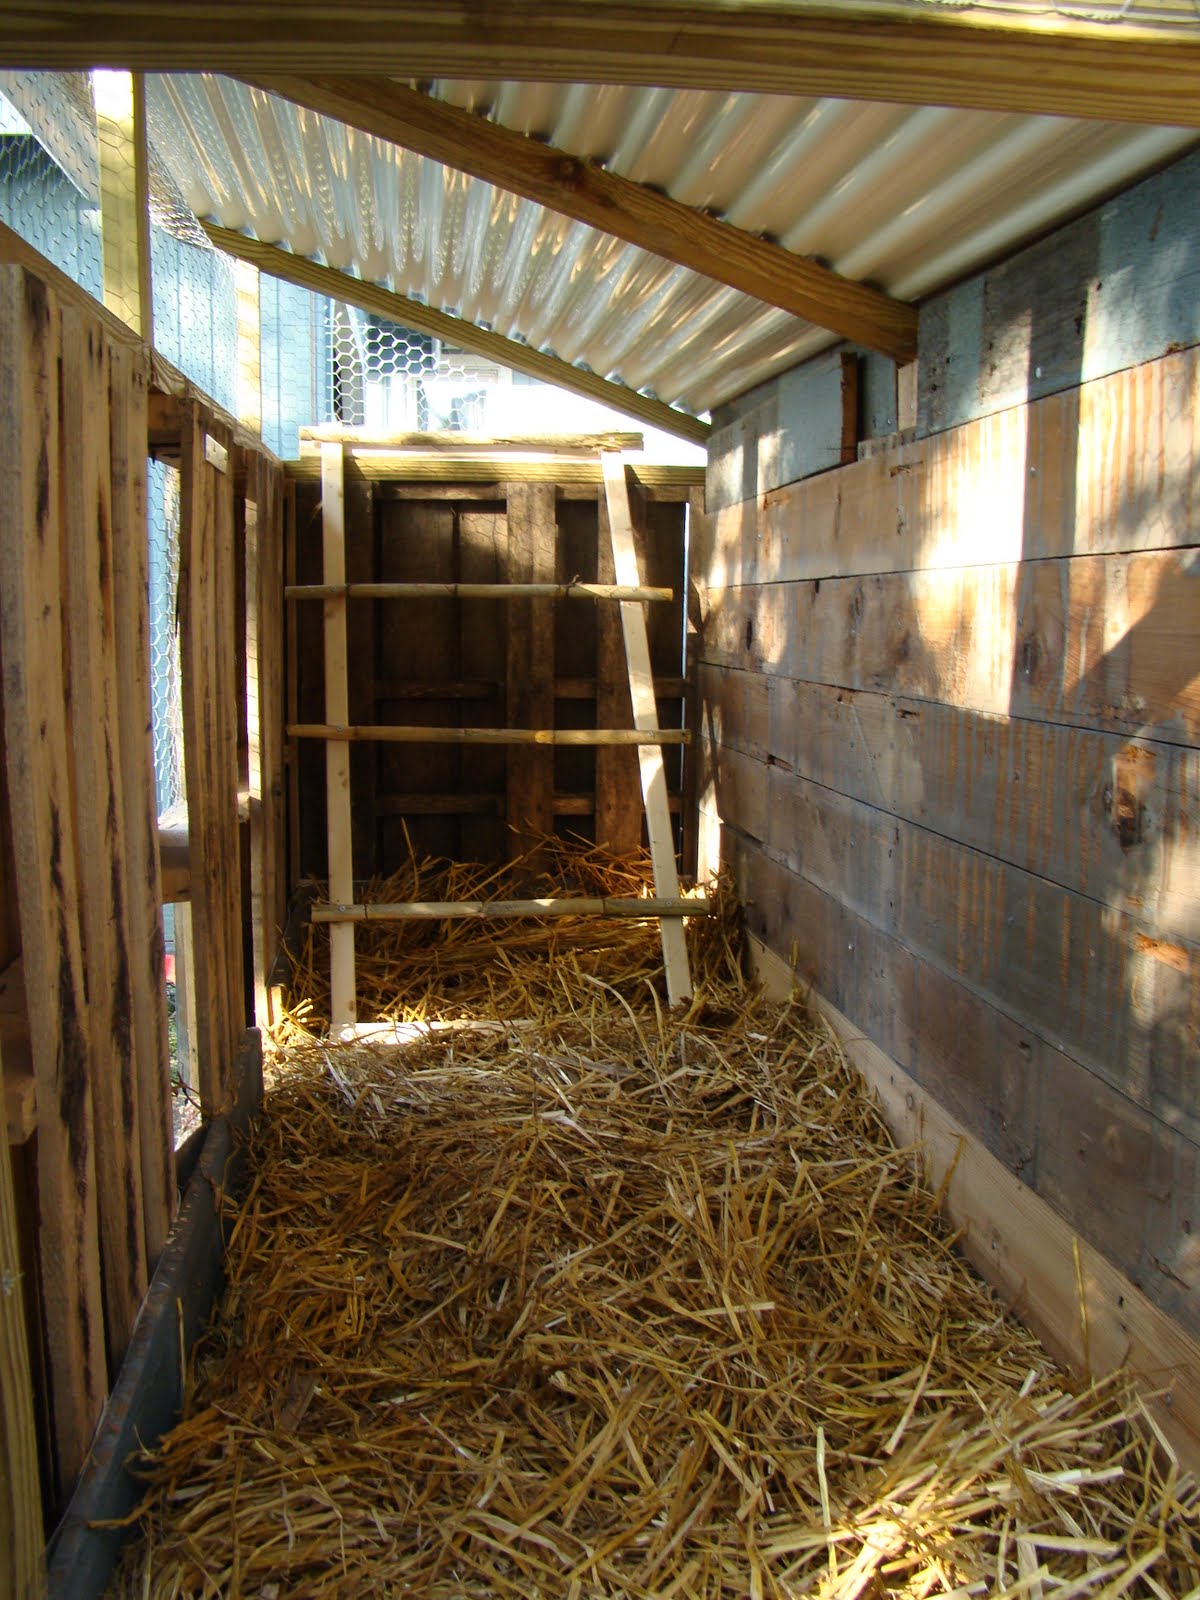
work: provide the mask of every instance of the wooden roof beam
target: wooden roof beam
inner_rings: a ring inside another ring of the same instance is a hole
[[[512,0],[500,6],[477,0],[359,0],[350,8],[320,0],[174,0],[170,6],[148,6],[144,0],[8,0],[0,30],[0,60],[7,67],[72,68],[107,65],[146,70],[245,73],[348,71],[401,76],[618,83],[824,96],[1200,127],[1200,41],[1194,33],[1065,22],[1020,12],[921,16],[889,14],[872,5],[781,3],[740,8],[718,0]]]
[[[564,151],[390,80],[374,77],[283,77],[246,79],[258,87],[591,226],[905,364],[917,353],[917,308],[652,189]]]
[[[252,238],[205,222],[201,224],[212,243],[228,254],[257,266],[263,273],[331,297],[405,326],[457,345],[517,371],[600,402],[652,426],[703,446],[708,441],[710,425],[673,407],[521,343],[377,285]]]

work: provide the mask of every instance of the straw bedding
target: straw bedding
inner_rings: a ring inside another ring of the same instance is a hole
[[[368,929],[360,939],[359,977],[371,1008],[400,1020],[389,1042],[334,1044],[319,1036],[325,956],[314,933],[296,981],[310,996],[285,1027],[230,1244],[228,1290],[181,1425],[141,1462],[149,1482],[139,1538],[114,1586],[120,1595],[741,1596],[1030,1596],[1032,1600],[1189,1595],[1200,1583],[1196,1489],[1133,1423],[1139,1408],[1120,1380],[1074,1386],[953,1253],[913,1152],[897,1151],[834,1040],[798,1006],[769,1005],[742,980],[729,894],[718,917],[689,925],[699,996],[687,1016],[668,1015],[657,997],[657,930],[634,923]],[[567,863],[578,887],[626,893],[645,870],[579,852]],[[391,898],[434,897],[435,871],[411,863]],[[445,868],[435,897],[479,892],[479,877]]]

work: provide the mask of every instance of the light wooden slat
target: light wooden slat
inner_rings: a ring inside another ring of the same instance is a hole
[[[330,896],[333,900],[349,902],[353,897],[352,832],[349,748],[346,742],[331,741],[326,751],[327,816]],[[325,443],[321,447],[323,580],[326,584],[345,585],[345,509],[342,443]],[[325,711],[330,723],[347,722],[349,715],[347,652],[347,610],[345,598],[329,598],[324,607]],[[353,1024],[357,1019],[354,937],[352,928],[344,927],[331,931],[331,1021],[334,1026]]]
[[[133,1046],[135,1055],[147,1268],[151,1273],[170,1226],[176,1199],[171,1101],[168,1078],[168,1026],[164,971],[165,944],[162,920],[153,749],[149,599],[146,426],[148,368],[145,355],[110,341],[113,589],[116,620],[120,757],[123,779],[127,874],[126,894],[133,995]]]
[[[263,572],[264,544],[270,545],[269,522],[271,508],[267,501],[265,465],[256,457],[244,466],[247,477],[244,528],[246,639],[247,778],[250,832],[250,913],[255,1020],[262,1027],[268,1023],[268,975],[273,956],[271,928],[274,918],[268,863],[270,820],[265,806],[264,749],[267,735],[265,695],[267,632],[263,595],[270,578]]]
[[[704,898],[629,898],[570,896],[497,901],[407,902],[360,904],[315,904],[309,909],[312,921],[335,925],[382,921],[476,919],[480,920],[578,916],[649,920],[707,915],[713,907]]]
[[[1200,1351],[1193,1337],[1084,1240],[1046,1203],[980,1144],[956,1119],[832,1003],[804,983],[804,993],[832,1026],[852,1063],[879,1096],[884,1118],[900,1146],[921,1145],[927,1184],[944,1198],[946,1216],[961,1235],[962,1251],[1051,1352],[1080,1376],[1099,1376],[1127,1364],[1137,1376],[1154,1414],[1190,1471],[1200,1469]],[[793,971],[778,954],[752,935],[751,946],[755,972],[778,999],[790,996],[795,985]],[[1078,1291],[1076,1249],[1082,1270],[1084,1322]]]
[[[639,451],[645,446],[643,434],[614,432],[569,434],[479,435],[463,431],[415,432],[381,435],[366,427],[352,427],[339,424],[322,424],[299,428],[300,456],[319,456],[321,444],[334,441],[365,451],[379,450],[394,452],[410,451],[423,455],[436,454],[467,455],[478,453],[489,456],[523,452],[560,458],[593,458],[598,450],[604,448]]]
[[[20,1259],[16,1207],[7,1139],[0,1139],[0,1590],[13,1600],[40,1600],[46,1590],[37,1441],[32,1402],[32,1381],[24,1312],[25,1283]],[[0,1070],[5,1066],[0,1049]]]
[[[71,694],[70,728],[74,759],[84,966],[91,1039],[90,1077],[95,1131],[99,1218],[108,1352],[115,1369],[123,1356],[148,1279],[144,1237],[139,1104],[134,1053],[132,976],[124,822],[126,808],[121,763],[117,668],[117,620],[113,584],[108,351],[100,326],[71,307],[62,311],[62,425],[63,429],[66,607]]]
[[[290,737],[318,739],[339,743],[365,741],[369,742],[415,744],[426,743],[500,745],[573,745],[580,746],[685,744],[690,736],[683,730],[643,729],[567,729],[461,728],[397,725],[344,725],[328,724],[292,724],[287,728]]]
[[[78,919],[79,901],[64,683],[62,532],[57,476],[60,457],[59,398],[60,319],[53,295],[19,267],[0,268],[0,389],[8,413],[0,435],[0,654],[3,660],[5,747],[24,968],[28,992],[38,998],[27,1015],[39,1104],[39,1198],[43,1304],[48,1328],[56,1481],[61,1492],[68,1490],[84,1457],[106,1390],[92,1108],[88,1080],[90,1045]]]
[[[148,344],[152,342],[152,296],[150,290],[150,257],[145,96],[143,75],[117,71],[100,71],[94,77],[99,168],[104,304]]]
[[[612,235],[898,361],[912,361],[917,349],[917,308],[677,200],[664,193],[411,88],[387,79],[285,76],[248,79],[260,88]],[[600,449],[629,447],[602,443]]]
[[[603,484],[598,460],[568,457],[540,459],[498,455],[447,454],[435,456],[363,450],[351,445],[346,447],[346,471],[370,480],[388,483],[395,496],[407,495],[409,486],[428,483],[428,498],[456,498],[458,489],[475,484],[495,485],[495,497],[501,496],[500,485],[508,481],[552,482],[567,495],[583,486]],[[686,492],[705,483],[705,467],[636,461],[626,463],[626,471],[647,490],[660,496],[685,497]],[[307,455],[285,464],[289,478],[319,480],[319,460]],[[605,404],[618,405],[613,398],[605,396]]]
[[[438,598],[522,600],[543,599],[589,599],[595,601],[630,601],[646,603],[669,603],[674,597],[671,588],[609,585],[580,582],[519,582],[468,582],[358,583],[287,586],[285,596],[291,600],[338,599],[393,599]]]
[[[656,895],[667,900],[678,899],[678,875],[668,801],[666,775],[661,750],[653,744],[639,749],[639,766]],[[657,724],[657,710],[644,611],[637,604],[623,603],[620,610],[628,668],[629,687],[635,728],[648,731]],[[639,572],[623,464],[620,452],[601,452],[615,578],[620,584],[637,584]],[[669,1002],[673,1006],[690,997],[692,989],[683,924],[665,919],[662,924],[663,952]]]
[[[215,682],[220,710],[216,722],[219,764],[219,818],[224,842],[221,869],[224,965],[227,1007],[223,1085],[226,1097],[234,1092],[233,1070],[247,1024],[245,958],[247,908],[243,905],[242,832],[238,823],[249,818],[248,797],[243,795],[240,738],[244,726],[245,652],[244,593],[240,593],[239,551],[240,529],[236,502],[234,437],[228,428],[211,418],[206,423],[204,440],[207,470],[212,474],[216,520],[216,611],[212,620],[216,651]]]
[[[231,256],[257,266],[262,272],[376,314],[485,357],[507,367],[598,401],[642,422],[701,444],[709,437],[709,425],[663,403],[467,321],[329,267],[231,231],[202,222],[210,241]]]
[[[714,0],[518,0],[501,8],[447,7],[439,0],[373,1],[336,13],[314,0],[248,11],[209,0],[182,0],[154,13],[133,0],[22,0],[8,9],[5,55],[13,67],[59,68],[109,64],[167,71],[329,71],[384,73],[408,80],[445,78],[628,84],[857,99],[1200,127],[1200,47],[1193,33],[1026,18],[1017,13],[880,15],[880,7],[832,2],[816,11],[797,2],[734,8]]]
[[[286,789],[286,881],[289,888],[300,880],[300,814],[298,753],[295,745],[289,742],[283,749]],[[299,698],[299,619],[296,607],[285,607],[284,626],[285,677],[284,702],[286,736],[290,739],[290,728],[297,722]],[[295,584],[297,576],[298,550],[295,482],[286,481],[282,488],[283,530],[283,569],[285,584]]]

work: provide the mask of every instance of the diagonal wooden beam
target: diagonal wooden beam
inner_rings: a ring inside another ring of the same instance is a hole
[[[1093,24],[998,10],[930,17],[910,6],[831,0],[812,6],[793,0],[749,6],[714,0],[465,0],[356,0],[353,6],[334,7],[323,0],[176,0],[158,7],[141,0],[6,0],[0,25],[0,62],[9,67],[57,68],[108,65],[163,71],[283,72],[350,71],[401,76],[617,83],[837,97],[1200,127],[1200,38],[1194,28],[1146,28],[1123,23]]]
[[[245,80],[265,90],[587,224],[906,364],[918,352],[916,308],[623,176],[398,83],[379,78],[283,76]]]
[[[269,275],[356,306],[397,323],[457,345],[510,368],[600,402],[647,424],[704,446],[711,431],[709,424],[649,397],[453,315],[433,309],[410,298],[233,231],[202,222],[209,239],[227,254],[251,263]]]

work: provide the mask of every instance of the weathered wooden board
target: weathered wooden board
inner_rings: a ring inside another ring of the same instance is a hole
[[[117,651],[128,643],[118,639],[113,573],[108,350],[99,324],[69,306],[62,311],[62,430],[69,457],[63,477],[65,620],[68,661],[67,689],[74,775],[83,969],[90,1040],[89,1078],[96,1144],[96,1170],[107,1345],[114,1371],[123,1355],[148,1280],[144,1234],[138,1082],[134,1054],[132,975],[124,822],[125,804],[120,748]]]
[[[809,579],[1187,546],[1195,542],[1200,503],[1200,350],[1194,347],[891,450],[831,474],[770,490],[724,508],[694,528],[692,563],[700,581],[712,586]]]
[[[725,845],[747,903],[748,928],[797,970],[800,981],[842,1011],[860,1032],[927,1090],[1029,1188],[1044,1195],[1060,1214],[1184,1326],[1194,1326],[1200,1306],[1200,1280],[1189,1226],[1200,1198],[1197,1146],[1178,1130],[1150,1116],[1037,1033],[1019,1023],[754,845],[730,834]]]
[[[613,748],[597,750],[595,761],[595,841],[620,856],[638,849],[644,833],[636,751]],[[630,727],[633,721],[621,620],[615,608],[599,608],[596,620],[597,727]],[[598,534],[597,573],[599,582],[614,582],[614,569],[608,508],[602,492],[598,502]],[[633,532],[639,569],[645,562],[645,546],[642,527],[635,523]]]
[[[88,1074],[91,1052],[78,919],[79,899],[64,661],[61,501],[56,489],[61,449],[59,371],[61,332],[56,300],[42,284],[19,267],[0,268],[0,389],[10,410],[0,436],[0,653],[3,663],[5,750],[22,952],[28,992],[46,998],[29,1009],[29,1030],[39,1101],[39,1191],[42,1306],[49,1329],[56,1482],[60,1491],[69,1487],[83,1458],[107,1388],[96,1198],[93,1117]]]
[[[857,358],[836,350],[815,358],[779,378],[756,408],[714,432],[709,439],[705,502],[712,513],[854,460],[857,437]]]
[[[1006,718],[905,698],[708,667],[702,674],[703,739],[881,808],[1123,911],[1155,922],[1161,932],[1194,939],[1200,927],[1200,867],[1192,841],[1200,831],[1200,753],[1190,748],[1017,718]],[[735,803],[728,817],[753,834]]]
[[[244,1019],[237,751],[238,723],[235,653],[230,627],[237,611],[234,588],[232,476],[205,460],[205,435],[216,426],[194,402],[185,402],[181,447],[181,513],[179,607],[184,742],[191,849],[206,861],[206,873],[193,885],[192,908],[196,994],[196,1027],[202,1109],[216,1115],[228,1096],[234,1050]]]
[[[702,660],[848,688],[878,690],[1000,714],[1015,714],[1191,745],[1200,737],[1200,681],[1196,648],[1200,618],[1200,557],[1175,551],[1048,561],[708,590]]]
[[[921,308],[920,343],[921,392],[919,426],[921,433],[940,431],[976,417],[1152,359],[1182,345],[1200,343],[1200,218],[1193,200],[1200,173],[1200,155],[1194,152],[994,267],[927,301]]]
[[[480,599],[460,602],[460,667],[464,681],[490,685],[483,692],[459,697],[459,710],[465,724],[500,726],[506,717],[504,702],[498,694],[500,682],[506,675],[506,629],[509,621],[507,605],[494,600]],[[461,814],[459,846],[463,859],[484,861],[501,860],[509,849],[505,816],[506,754],[502,749],[464,748],[460,754],[460,783],[464,792],[476,793],[492,800],[481,815]],[[464,582],[494,582],[506,579],[509,537],[505,503],[464,502],[456,506],[458,570]]]
[[[1200,1358],[1193,1335],[1196,1319],[1170,1315],[1143,1292],[1129,1274],[1117,1268],[978,1141],[962,1119],[953,1114],[822,995],[814,992],[810,1002],[835,1030],[849,1060],[879,1097],[880,1109],[898,1144],[919,1146],[927,1184],[944,1198],[946,1216],[958,1233],[963,1253],[1058,1359],[1080,1376],[1099,1376],[1127,1363],[1138,1377],[1149,1404],[1188,1471],[1200,1463]],[[750,941],[753,970],[770,992],[784,999],[796,985],[790,964],[758,939]]]
[[[0,1295],[0,1589],[13,1600],[42,1600],[45,1582],[41,1504],[36,1431],[32,1402],[32,1379],[29,1357],[16,1205],[7,1139],[0,1138],[0,1280],[6,1287]],[[0,1049],[0,1071],[5,1065]]]
[[[877,809],[776,769],[771,769],[765,845],[777,859],[1088,1067],[1127,1096],[1200,1141],[1195,1101],[1195,1041],[1200,1023],[1200,952],[1188,942],[1161,937],[1154,925],[1126,915]]]
[[[148,1270],[152,1272],[175,1210],[174,1145],[168,1067],[168,1023],[164,977],[165,952],[154,774],[149,597],[146,454],[147,366],[145,355],[113,342],[109,347],[112,389],[110,415],[112,552],[119,706],[119,758],[122,771],[127,874],[126,908],[132,981],[132,1035],[136,1071],[145,1244]]]
[[[326,802],[329,897],[336,902],[348,902],[354,899],[350,754],[347,745],[332,743],[326,746]],[[337,442],[322,444],[322,583],[337,585],[346,582],[346,535],[343,446]],[[325,716],[332,723],[349,719],[349,688],[347,630],[347,602],[344,596],[324,601]],[[342,927],[331,934],[331,1022],[337,1028],[357,1021],[357,1003],[354,930]]]
[[[549,728],[554,726],[555,632],[555,602],[545,599],[526,599],[507,602],[507,670],[506,723],[510,728]],[[507,581],[515,583],[552,583],[555,579],[557,532],[554,486],[514,482],[506,485],[507,533]],[[514,857],[534,852],[529,861],[531,873],[541,867],[537,841],[553,831],[554,755],[551,749],[513,747],[507,754],[507,796],[508,848]]]

